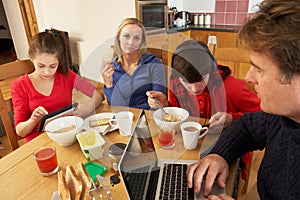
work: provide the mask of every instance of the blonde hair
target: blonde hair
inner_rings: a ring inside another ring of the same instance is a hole
[[[141,45],[139,49],[139,60],[146,51],[146,38],[145,29],[141,21],[136,18],[125,18],[121,23],[118,28],[116,34],[114,41],[114,49],[118,57],[117,63],[122,64],[123,62],[123,58],[122,51],[120,45],[120,40],[119,38],[122,30],[126,25],[130,25],[130,24],[139,26],[142,30],[142,41]]]

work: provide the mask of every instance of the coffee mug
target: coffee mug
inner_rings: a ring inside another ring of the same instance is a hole
[[[109,122],[111,126],[117,126],[119,129],[120,135],[123,136],[127,136],[131,135],[131,132],[133,120],[133,113],[129,111],[122,111],[115,114],[115,119],[111,119]]]
[[[189,150],[192,150],[196,148],[198,143],[198,140],[206,135],[208,131],[208,127],[202,127],[202,125],[196,122],[190,121],[180,124],[182,125],[180,126],[183,139],[184,147]],[[205,132],[200,135],[200,133],[202,130],[206,130]]]

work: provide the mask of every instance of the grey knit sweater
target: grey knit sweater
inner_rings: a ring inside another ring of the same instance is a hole
[[[296,199],[300,200],[300,124],[285,117],[269,114],[262,112],[258,112],[254,113],[246,114],[235,121],[232,124],[220,137],[217,143],[210,153],[216,153],[222,156],[230,163],[242,155],[249,151],[265,149],[265,154],[258,173],[257,182],[258,191],[261,199]]]

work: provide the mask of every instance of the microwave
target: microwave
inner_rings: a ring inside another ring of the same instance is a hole
[[[138,1],[138,17],[142,22],[145,28],[146,32],[146,34],[152,34],[163,33],[167,31],[168,23],[168,11],[167,0],[141,0],[143,1]]]

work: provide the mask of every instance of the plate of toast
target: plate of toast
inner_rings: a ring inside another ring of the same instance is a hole
[[[110,130],[109,128],[108,132],[116,130],[118,128],[115,126],[111,126],[109,122],[110,122],[110,120],[114,118],[115,114],[116,113],[107,112],[103,112],[105,113],[101,113],[93,115],[85,119],[83,127],[84,130],[95,129],[100,133],[106,132],[106,130],[109,126]]]

